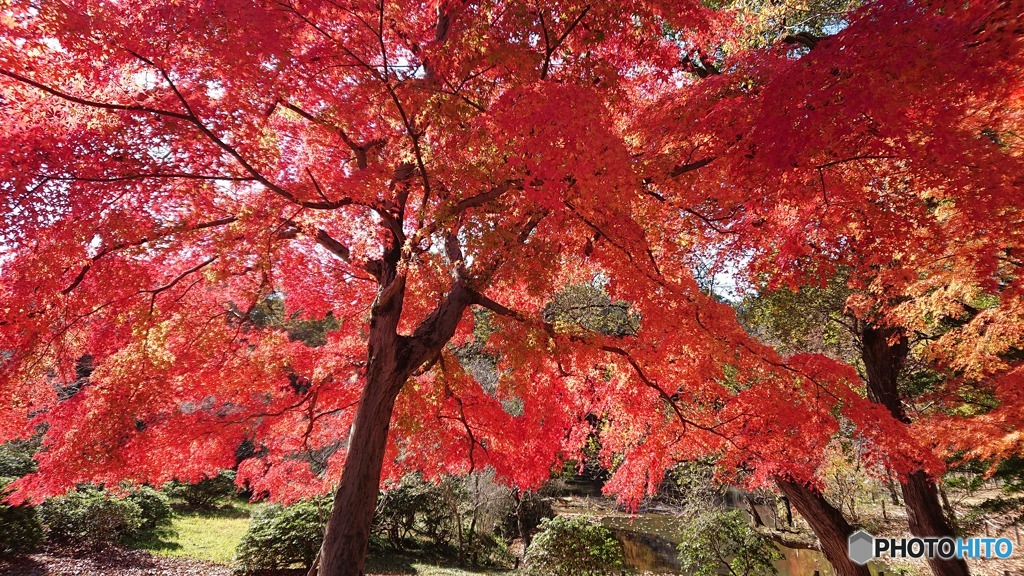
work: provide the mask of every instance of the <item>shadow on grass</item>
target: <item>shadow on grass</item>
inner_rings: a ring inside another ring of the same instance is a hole
[[[152,552],[179,550],[182,546],[176,542],[177,535],[177,531],[169,527],[161,527],[146,532],[124,543],[129,549],[154,551]]]
[[[445,574],[469,576],[474,575],[489,575],[512,574],[513,571],[497,567],[487,567],[471,566],[458,560],[450,550],[439,550],[428,546],[424,547],[414,546],[401,550],[388,547],[371,546],[368,556],[365,570],[366,574],[406,575],[427,574],[438,575]]]
[[[184,516],[200,516],[212,518],[248,518],[251,514],[249,509],[232,503],[214,507],[194,507],[179,503],[173,503],[172,508],[177,515]]]
[[[366,566],[364,571],[368,574],[373,574],[382,573],[392,575],[404,574],[413,575],[417,574],[417,570],[413,567],[412,562],[413,558],[405,554],[393,551],[371,550],[367,558]]]

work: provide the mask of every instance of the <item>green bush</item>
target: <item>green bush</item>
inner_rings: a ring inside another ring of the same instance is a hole
[[[43,527],[34,508],[27,506],[9,506],[2,503],[2,498],[6,494],[5,487],[16,478],[10,477],[0,477],[0,557],[31,552],[35,550],[43,542]]]
[[[33,455],[37,447],[36,441],[16,440],[0,444],[0,478],[16,479],[35,471],[36,465]]]
[[[381,492],[377,505],[371,536],[375,544],[401,549],[421,538],[436,547],[447,547],[457,536],[458,505],[466,499],[465,491],[459,482],[453,477],[437,484],[423,480],[418,474],[409,474],[402,478],[399,484]]]
[[[778,573],[772,562],[782,558],[776,547],[764,537],[752,529],[742,511],[738,510],[721,511],[715,510],[698,515],[686,524],[679,550],[679,557],[685,573],[695,576],[717,576],[724,573],[752,576],[771,576]]]
[[[173,514],[168,496],[148,486],[131,487],[125,499],[139,507],[141,523],[139,529],[143,531],[153,530],[159,527],[170,525]]]
[[[609,529],[586,518],[560,516],[550,520],[546,519],[541,522],[541,530],[533,539],[525,555],[526,574],[540,576],[586,576],[599,575],[620,570],[625,566],[622,546]]]
[[[237,494],[237,488],[235,484],[235,472],[231,470],[223,470],[214,477],[205,478],[199,482],[192,484],[175,481],[168,483],[164,488],[165,493],[170,497],[180,499],[188,506],[194,508],[209,509],[218,507]]]
[[[143,512],[141,507],[131,500],[116,498],[104,490],[94,487],[81,487],[62,496],[49,499],[39,507],[39,515],[46,529],[47,537],[53,542],[94,544],[111,543],[137,534],[143,524]]]
[[[273,570],[286,568],[296,563],[308,568],[315,559],[322,542],[327,517],[331,509],[330,499],[320,498],[315,500],[301,501],[290,506],[264,505],[257,508],[253,514],[249,527],[238,546],[235,559],[237,570],[244,573],[266,569]]]

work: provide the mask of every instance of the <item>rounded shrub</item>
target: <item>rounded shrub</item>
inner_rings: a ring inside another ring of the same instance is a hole
[[[330,501],[325,498],[297,502],[291,506],[263,505],[254,511],[249,527],[236,550],[236,567],[239,572],[245,573],[261,570],[277,570],[297,564],[308,567],[312,564],[321,546],[327,517],[330,511]]]
[[[141,523],[139,529],[144,531],[153,530],[162,526],[170,525],[173,513],[168,496],[149,486],[142,485],[130,488],[124,499],[139,506]]]
[[[143,513],[141,507],[131,500],[116,498],[104,490],[94,487],[81,487],[62,496],[49,499],[39,507],[39,515],[46,529],[47,537],[54,542],[67,543],[98,544],[111,543],[136,534],[143,524]]]
[[[43,527],[34,508],[27,506],[9,506],[1,502],[6,493],[5,487],[16,478],[0,477],[0,557],[32,552],[41,544],[44,538]]]
[[[525,555],[525,573],[531,576],[594,576],[621,570],[624,566],[624,556],[622,546],[610,529],[586,518],[559,516],[553,519],[542,519],[539,533],[534,537]]]

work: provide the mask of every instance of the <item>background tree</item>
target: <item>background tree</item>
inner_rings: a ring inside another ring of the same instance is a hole
[[[1020,203],[1021,151],[1019,139],[1021,83],[1019,9],[1002,1],[959,7],[944,2],[910,3],[867,4],[795,53],[786,53],[791,74],[781,74],[762,60],[751,58],[728,74],[707,78],[694,90],[706,96],[730,94],[713,113],[699,107],[671,108],[668,116],[690,113],[701,134],[671,134],[655,144],[661,149],[695,151],[694,161],[708,164],[686,177],[691,193],[670,181],[658,182],[658,195],[691,209],[692,222],[720,248],[720,261],[734,260],[751,287],[762,290],[785,286],[822,286],[841,270],[851,294],[843,307],[853,318],[867,396],[920,439],[915,446],[919,453],[898,464],[882,458],[899,472],[914,534],[922,535],[952,534],[934,486],[946,448],[922,454],[951,437],[956,445],[973,426],[954,418],[964,428],[937,436],[935,426],[965,406],[963,374],[972,374],[972,385],[1008,391],[1017,365],[1001,353],[1019,347],[1021,313],[1019,265],[1006,259],[1019,250]],[[952,377],[934,391],[929,411],[915,412],[904,401],[899,386],[914,339],[921,343],[919,353]],[[998,303],[980,317],[940,337],[927,337],[932,326],[946,318],[962,318],[979,294],[996,295]],[[964,574],[967,566],[958,562],[932,562],[936,574]],[[784,125],[793,138],[762,139]],[[887,99],[894,85],[906,94],[899,104]],[[1012,410],[1014,396],[1006,393],[998,403]],[[752,101],[759,101],[758,114],[744,116]],[[917,35],[929,28],[929,40]]]

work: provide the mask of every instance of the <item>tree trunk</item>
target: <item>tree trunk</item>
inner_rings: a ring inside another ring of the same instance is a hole
[[[885,406],[896,420],[909,424],[910,420],[904,411],[898,389],[898,378],[909,351],[908,338],[899,329],[888,327],[881,328],[866,324],[862,332],[863,359],[868,379],[868,395],[871,401]],[[934,480],[923,470],[917,470],[901,481],[902,493],[908,516],[910,532],[916,537],[955,537],[954,531],[943,511]],[[935,576],[969,576],[967,564],[961,559],[942,560],[930,559],[928,563]]]
[[[909,475],[905,481],[901,483],[903,495],[907,511],[910,530],[913,535],[920,537],[953,537],[953,531],[939,501],[936,483],[923,471],[918,471]],[[943,560],[935,558],[927,560],[935,576],[969,576],[969,570],[964,560],[960,559]]]
[[[524,553],[531,543],[532,537],[527,520],[525,507],[528,494],[522,494],[517,488],[513,490],[513,497],[516,503],[516,510],[515,508],[517,529],[522,540],[524,548]]]
[[[397,396],[410,374],[409,341],[396,333],[404,298],[404,280],[394,276],[394,267],[387,267],[382,274],[378,296],[371,309],[365,382],[349,437],[347,456],[322,545],[319,576],[362,576],[379,490],[381,474],[392,413]]]
[[[776,483],[795,508],[809,523],[820,543],[821,550],[836,572],[836,576],[871,576],[867,567],[859,565],[851,561],[848,554],[848,538],[854,531],[840,511],[830,504],[818,490],[803,484],[776,477]]]
[[[461,275],[454,278],[450,289],[434,310],[418,325],[410,336],[399,335],[397,331],[404,303],[405,277],[398,273],[399,250],[391,249],[379,260],[372,261],[369,270],[378,280],[378,292],[370,313],[367,365],[365,382],[349,437],[347,456],[323,542],[318,576],[363,576],[366,556],[378,495],[391,418],[396,399],[403,386],[416,369],[436,357],[453,336],[463,312],[475,296]],[[452,262],[462,262],[461,255],[455,246],[448,247]]]
[[[895,506],[899,506],[901,505],[898,494],[898,491],[896,490],[895,483],[891,475],[887,471],[887,475],[885,481],[885,486],[891,499],[892,504]]]
[[[336,493],[322,548],[319,576],[362,576],[378,493],[390,421],[395,400],[405,377],[392,376],[376,382],[369,379],[359,404],[350,437],[348,454],[340,484]]]
[[[748,511],[755,526],[765,526],[762,518],[759,512],[757,511],[755,502],[750,494],[745,492],[744,496],[748,507]],[[778,528],[776,524],[776,531]]]

